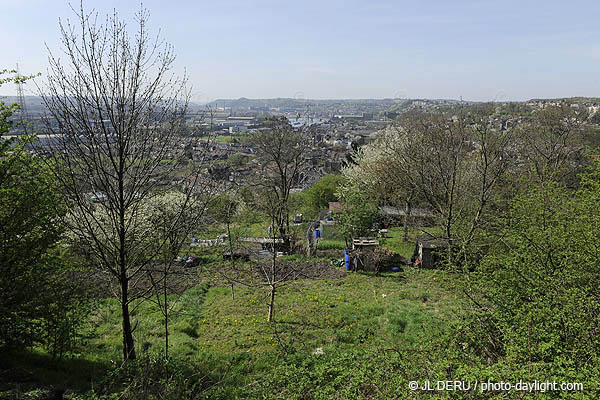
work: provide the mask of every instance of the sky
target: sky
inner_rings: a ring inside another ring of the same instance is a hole
[[[581,96],[600,97],[600,4],[599,0],[541,1],[432,0],[390,1],[366,0],[304,0],[300,1],[232,0],[145,0],[142,5],[150,11],[150,29],[174,46],[177,57],[174,67],[175,73],[188,73],[194,101],[203,102],[223,98],[267,98],[282,97],[320,99],[365,98],[401,98],[460,99],[476,101],[494,101]],[[42,73],[41,82],[47,68],[48,48],[60,55],[59,19],[75,19],[69,3],[63,0],[0,0],[0,68],[14,68],[18,62],[23,73]],[[96,11],[102,16],[115,11],[133,27],[140,2],[125,0],[85,0],[83,8]],[[14,85],[5,85],[0,88],[1,95],[15,95]],[[35,88],[28,84],[25,94],[34,94]]]

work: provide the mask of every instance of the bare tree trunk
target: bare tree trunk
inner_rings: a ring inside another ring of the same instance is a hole
[[[157,301],[159,308],[163,314],[163,325],[165,337],[164,338],[165,371],[165,390],[168,390],[169,380],[169,369],[168,365],[169,353],[169,322],[168,318],[169,312],[167,295],[168,291],[168,266],[165,266],[163,272],[163,290],[164,302],[161,310],[161,308],[159,291],[157,289]]]
[[[230,217],[228,214],[228,219],[226,224],[227,228],[227,232],[230,251],[230,256],[232,265],[235,269],[235,261],[233,244],[231,234],[229,217]],[[236,299],[235,298],[234,291],[234,284],[232,281],[231,286],[231,292],[232,300]],[[231,210],[228,210],[229,215]]]
[[[165,276],[164,290],[163,294],[164,298],[164,319],[165,341],[165,359],[168,360],[169,356],[169,328],[168,321],[169,313],[167,297],[167,283],[166,278]],[[167,372],[167,379],[168,377],[168,370]]]
[[[134,360],[136,356],[134,345],[133,332],[131,327],[129,307],[128,296],[128,281],[125,275],[123,273],[121,280],[121,295],[122,313],[123,347],[123,358],[125,361],[130,360]]]
[[[406,204],[404,220],[404,235],[403,240],[404,242],[408,242],[409,238],[409,227],[412,208],[411,200],[409,199]]]
[[[168,363],[169,357],[169,312],[167,294],[167,275],[165,275],[164,290],[163,294],[164,296],[164,320],[165,342],[165,389],[168,389],[169,381],[169,367]]]
[[[276,235],[274,229],[272,237],[273,238],[272,249],[273,255],[269,280],[270,280],[270,291],[268,311],[267,321],[271,322],[273,317],[273,313],[275,293],[276,270],[277,254],[275,242]],[[274,223],[274,219],[272,216],[272,223]]]
[[[272,285],[270,287],[270,295],[268,311],[268,315],[267,320],[268,322],[272,322],[274,305],[275,291],[275,287],[276,286]]]

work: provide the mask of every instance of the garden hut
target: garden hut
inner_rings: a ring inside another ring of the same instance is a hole
[[[413,258],[415,265],[422,268],[431,269],[436,268],[444,259],[445,254],[449,247],[448,241],[444,239],[435,237],[430,234],[426,233],[417,238]]]

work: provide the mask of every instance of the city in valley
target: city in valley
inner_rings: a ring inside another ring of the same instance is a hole
[[[0,399],[439,399],[593,399],[599,397],[600,329],[600,84],[597,77],[598,4],[588,1],[567,4],[551,1],[543,7],[520,3],[407,4],[383,1],[368,3],[187,2],[132,4],[90,1],[41,5],[31,0],[0,6],[0,34],[4,40],[0,76]]]

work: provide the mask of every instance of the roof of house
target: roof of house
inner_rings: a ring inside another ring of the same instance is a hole
[[[448,241],[442,238],[436,237],[428,233],[425,233],[417,238],[417,243],[422,245],[424,249],[425,248],[449,248]]]

